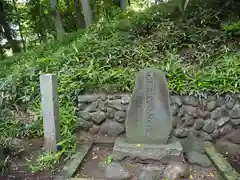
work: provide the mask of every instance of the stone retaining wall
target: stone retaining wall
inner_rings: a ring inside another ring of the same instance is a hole
[[[189,133],[202,137],[206,140],[215,140],[228,135],[234,143],[240,143],[240,95],[227,95],[219,97],[213,96],[208,96],[205,98],[197,98],[194,96],[187,96],[171,95],[170,98],[172,114],[174,119],[173,128],[174,128],[173,135],[178,138],[183,138],[187,137]],[[118,136],[124,133],[125,129],[124,124],[127,109],[130,102],[130,94],[116,94],[112,95],[100,94],[90,94],[88,95],[83,95],[78,97],[77,114],[78,117],[76,125],[93,134],[106,134],[109,136]]]

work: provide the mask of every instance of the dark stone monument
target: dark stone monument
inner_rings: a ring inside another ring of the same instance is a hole
[[[127,140],[130,143],[160,144],[164,144],[167,143],[169,135],[171,131],[172,127],[172,118],[170,110],[169,99],[169,94],[166,79],[164,73],[156,69],[149,68],[140,71],[137,76],[133,93],[131,101],[129,106],[125,123]]]
[[[181,153],[182,149],[180,142],[176,142],[170,143],[169,138],[172,128],[172,117],[170,109],[169,94],[166,78],[164,73],[154,68],[147,68],[140,71],[137,75],[135,83],[135,87],[132,95],[130,104],[128,108],[127,115],[125,123],[126,131],[126,139],[120,138],[116,140],[114,147],[113,154],[115,157],[115,159],[121,159],[127,156],[132,158],[149,159],[162,160],[164,159],[169,160],[173,158],[177,161],[176,157],[180,158]]]

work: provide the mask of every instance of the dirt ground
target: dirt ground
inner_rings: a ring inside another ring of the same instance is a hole
[[[43,143],[43,139],[34,139],[32,140],[27,140],[23,141],[24,145],[24,151],[19,153],[15,156],[11,156],[9,159],[8,172],[6,172],[4,176],[0,176],[0,180],[52,180],[55,173],[59,172],[60,170],[63,166],[63,164],[59,164],[59,166],[54,172],[50,172],[32,173],[31,170],[28,165],[28,161],[25,159],[32,159],[36,158],[36,156],[42,152]]]
[[[81,178],[89,178],[104,179],[104,173],[106,166],[110,163],[106,161],[110,155],[112,151],[112,146],[108,145],[108,146],[104,145],[104,146],[100,145],[102,146],[94,146],[91,151],[85,159],[85,161],[76,176],[76,177]],[[188,180],[192,179],[197,180],[219,180],[219,177],[217,171],[214,167],[210,168],[204,168],[197,166],[190,166],[190,173],[192,177],[187,178],[181,180]],[[150,164],[142,164],[125,160],[119,163],[123,166],[128,170],[133,173],[134,176],[133,176],[132,180],[137,180],[139,176],[141,169],[144,169],[148,167],[155,169],[159,172],[163,172],[164,168],[164,165],[154,162]]]
[[[8,172],[4,176],[0,176],[0,180],[52,180],[54,175],[61,171],[65,163],[61,162],[58,166],[54,172],[50,172],[32,173],[28,165],[26,158],[33,159],[42,152],[43,143],[43,139],[36,139],[34,140],[26,141],[24,144],[24,149],[25,151],[15,156],[10,157],[9,166]],[[88,154],[84,161],[85,161],[77,173],[76,177],[83,178],[95,178],[104,179],[104,172],[109,163],[107,161],[112,151],[113,145],[109,144],[94,146]],[[181,180],[191,180],[189,179],[198,180],[219,180],[218,173],[214,167],[210,168],[204,168],[197,166],[190,166],[191,177]],[[146,167],[157,168],[158,172],[162,172],[164,168],[164,165],[156,163],[146,164],[142,164],[125,160],[119,163],[132,173],[134,178],[131,180],[136,180],[139,175],[141,169],[145,169]],[[94,137],[89,134],[84,133],[83,135],[82,133],[77,136],[78,137],[78,142],[91,140]],[[237,159],[238,164],[237,165],[238,169],[240,169],[239,162],[239,156]],[[114,142],[114,139],[106,137],[104,138]]]
[[[219,140],[215,145],[215,147],[225,158],[238,173],[240,173],[240,146],[239,144],[235,144],[230,141],[223,140]]]
[[[29,169],[28,161],[25,159],[34,159],[40,154],[44,151],[42,151],[44,140],[42,139],[33,139],[31,140],[23,140],[24,151],[21,152],[15,156],[11,156],[9,159],[9,162],[7,171],[4,175],[0,175],[0,180],[52,180],[55,175],[63,168],[65,163],[62,161],[58,164],[56,169],[52,172],[49,171],[47,172],[32,173],[30,167]],[[85,141],[93,138],[94,137],[87,133],[85,133],[77,136],[79,137],[78,142],[83,141]]]
[[[224,153],[223,154],[225,158],[237,172],[240,173],[240,151],[238,154],[232,155],[231,155],[226,152]]]

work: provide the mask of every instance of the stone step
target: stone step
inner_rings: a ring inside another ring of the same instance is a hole
[[[69,178],[71,179],[67,179],[70,180],[94,180],[91,178]],[[106,180],[104,179],[93,179],[96,180]]]
[[[205,142],[205,149],[208,156],[212,161],[215,166],[218,170],[220,174],[223,178],[225,180],[239,180],[240,178],[240,174],[236,172],[236,171],[228,162],[223,156],[223,155],[218,152],[218,151],[211,142]]]
[[[83,161],[85,157],[89,151],[92,146],[92,143],[86,143],[81,145],[78,148],[76,154],[75,153],[72,157],[64,167],[59,175],[54,178],[54,180],[60,180],[71,179],[71,178],[77,171],[80,165]],[[83,178],[82,180],[84,180]]]
[[[61,177],[57,178],[54,179],[56,180],[107,180],[105,179],[97,179],[93,178],[95,179],[91,178],[66,178],[68,179]]]

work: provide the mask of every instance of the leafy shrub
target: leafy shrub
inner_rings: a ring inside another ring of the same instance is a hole
[[[69,33],[62,41],[54,40],[50,42],[43,45],[39,45],[33,49],[30,50],[26,53],[23,52],[15,55],[9,58],[0,61],[0,73],[1,71],[0,77],[3,77],[11,74],[12,70],[12,66],[16,67],[16,65],[18,65],[21,63],[25,63],[25,61],[34,61],[34,59],[35,59],[48,56],[60,47],[66,45],[70,43],[82,34],[82,31],[81,31],[77,33]]]

